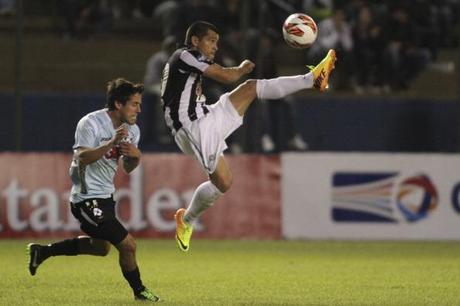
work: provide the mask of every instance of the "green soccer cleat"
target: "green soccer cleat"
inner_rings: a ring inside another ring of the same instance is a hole
[[[30,273],[32,276],[36,274],[36,271],[41,263],[47,258],[42,257],[40,250],[44,247],[40,245],[35,243],[29,243],[27,246],[27,252],[29,256],[28,264],[28,268]]]
[[[314,79],[313,83],[315,88],[321,91],[325,91],[328,87],[328,82],[330,74],[335,67],[336,55],[336,50],[330,49],[325,57],[318,65],[314,66],[308,66],[313,74],[313,79]]]
[[[135,300],[148,301],[154,302],[158,302],[160,301],[160,297],[153,293],[153,292],[146,288],[145,287],[142,291],[136,294],[135,295]]]
[[[177,210],[175,215],[176,225],[176,235],[175,237],[178,244],[178,246],[181,250],[185,252],[189,250],[190,240],[192,235],[193,229],[192,225],[189,224],[184,221],[183,218],[184,215],[186,210],[183,208]]]

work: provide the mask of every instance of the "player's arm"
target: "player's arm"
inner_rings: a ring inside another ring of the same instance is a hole
[[[134,144],[125,142],[121,142],[120,145],[120,152],[123,156],[123,167],[127,174],[128,173],[129,173],[135,169],[138,165],[140,161],[141,156],[141,152]]]
[[[99,146],[94,148],[82,147],[77,147],[77,154],[80,166],[83,167],[92,163],[100,159],[110,150],[115,146],[120,143],[121,140],[127,135],[127,131],[126,127],[122,126],[117,129],[114,137],[109,141]]]
[[[245,75],[251,72],[255,66],[255,64],[248,60],[244,60],[239,66],[226,68],[219,65],[215,63],[209,65],[203,73],[204,76],[211,78],[221,83],[228,84],[235,82]]]

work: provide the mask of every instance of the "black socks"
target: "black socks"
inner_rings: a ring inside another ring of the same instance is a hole
[[[139,269],[137,266],[133,271],[127,272],[123,272],[123,275],[128,282],[131,288],[133,289],[135,295],[139,293],[143,290],[145,289],[140,278],[140,274]]]
[[[72,256],[78,255],[79,251],[78,244],[79,239],[77,238],[72,238],[74,239],[69,239],[54,243],[47,246],[41,249],[41,254],[46,257],[63,255]]]

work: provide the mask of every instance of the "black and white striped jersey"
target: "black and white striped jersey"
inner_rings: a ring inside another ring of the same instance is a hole
[[[198,51],[187,48],[182,48],[175,51],[169,59],[163,71],[161,87],[161,94],[166,124],[171,129],[173,133],[177,132],[182,126],[187,126],[192,122],[206,115],[209,112],[205,104],[206,99],[202,91],[202,74],[212,62],[209,61]]]

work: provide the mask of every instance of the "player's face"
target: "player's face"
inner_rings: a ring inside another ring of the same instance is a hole
[[[141,94],[133,94],[129,99],[126,103],[126,104],[121,106],[119,110],[121,115],[121,121],[125,123],[127,123],[131,125],[135,124],[137,120],[137,116],[141,111],[141,102],[142,104],[141,98]]]
[[[215,55],[218,49],[217,45],[219,40],[219,35],[215,32],[211,30],[208,30],[207,34],[203,37],[199,39],[196,47],[208,60],[214,60]]]

